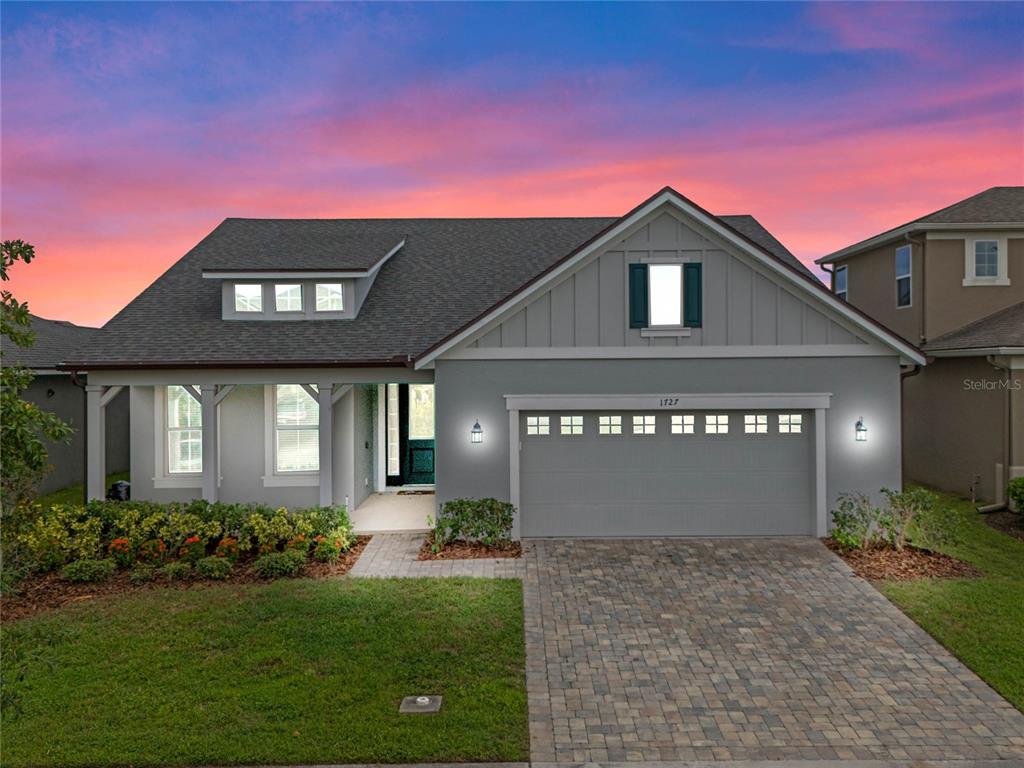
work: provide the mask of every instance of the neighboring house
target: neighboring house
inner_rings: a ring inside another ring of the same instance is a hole
[[[30,348],[22,348],[5,341],[3,352],[3,365],[21,364],[32,370],[35,377],[23,394],[24,399],[56,415],[75,429],[69,442],[46,442],[48,459],[53,468],[41,482],[39,492],[44,494],[84,482],[85,444],[82,427],[85,414],[84,380],[76,384],[69,372],[58,370],[58,365],[69,357],[80,353],[87,343],[99,333],[99,329],[79,326],[63,321],[49,320],[32,315],[31,321],[36,340]],[[107,460],[110,473],[127,471],[129,464],[129,406],[127,397],[119,397],[108,405]]]
[[[1024,474],[1024,187],[996,187],[819,259],[818,263],[831,265],[833,292],[923,348],[930,358],[928,368],[910,373],[904,380],[904,468],[907,476],[937,487],[1003,503],[1007,480]]]
[[[456,497],[497,497],[517,505],[516,533],[525,536],[775,535],[826,533],[828,509],[839,493],[900,486],[900,366],[925,363],[921,351],[835,297],[751,216],[714,216],[668,187],[620,218],[322,220],[226,220],[114,318],[71,365],[90,374],[90,423],[102,421],[102,400],[122,386],[131,390],[134,497],[163,500],[197,497],[289,505],[342,503],[356,509],[371,495],[396,487],[435,487],[437,504]],[[104,468],[101,444],[90,444],[89,490],[99,495]],[[863,418],[868,440],[856,440],[855,424]]]

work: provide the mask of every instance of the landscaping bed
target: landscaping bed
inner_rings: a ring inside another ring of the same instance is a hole
[[[863,549],[850,549],[831,539],[826,539],[825,544],[845,561],[858,576],[873,581],[905,581],[926,578],[971,578],[979,576],[980,572],[969,564],[948,555],[908,545],[899,550],[883,547],[875,547]]]
[[[51,572],[30,577],[19,584],[17,594],[0,597],[0,613],[5,621],[17,620],[77,603],[125,594],[131,592],[166,588],[189,589],[199,585],[218,583],[241,584],[266,581],[253,568],[254,557],[238,562],[228,575],[216,582],[197,577],[194,573],[187,577],[168,580],[155,575],[152,580],[142,583],[133,583],[131,570],[116,571],[107,580],[93,583],[79,583],[66,581],[59,573]],[[315,578],[329,578],[343,576],[351,569],[370,540],[370,536],[357,536],[353,545],[333,562],[306,561],[299,575]]]
[[[982,514],[982,518],[988,525],[996,530],[1018,539],[1024,540],[1024,514],[1008,510],[1002,510],[995,512]]]
[[[444,503],[416,558],[421,561],[438,560],[465,559],[520,558],[523,552],[520,543],[512,539],[512,533],[515,510],[510,503],[491,498],[478,499],[453,499]]]
[[[421,561],[459,559],[518,558],[522,556],[522,548],[520,542],[510,541],[504,541],[495,546],[491,546],[478,542],[469,542],[462,540],[454,540],[439,547],[435,546],[435,537],[433,533],[429,533],[420,549],[417,559]]]

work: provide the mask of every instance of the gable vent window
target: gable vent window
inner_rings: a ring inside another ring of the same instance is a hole
[[[318,312],[336,312],[344,310],[344,300],[342,283],[318,283],[316,286],[316,297],[315,310]]]
[[[256,284],[236,284],[234,287],[234,310],[239,313],[252,312],[262,312],[263,308],[262,299],[262,285]]]
[[[603,415],[599,417],[599,434],[604,435],[622,435],[622,424],[621,416],[617,415]]]
[[[974,277],[999,277],[999,242],[995,240],[976,240],[974,244]]]
[[[912,290],[912,249],[909,244],[896,249],[895,256],[896,300],[896,306],[901,308],[911,306]]]
[[[695,422],[695,416],[688,414],[676,414],[671,416],[671,434],[694,434]]]
[[[527,435],[549,435],[549,416],[527,416],[526,421]]]
[[[569,415],[560,417],[560,430],[562,435],[583,435],[583,415]]]
[[[779,430],[779,434],[796,434],[802,432],[802,414],[780,414],[778,418]]]
[[[725,414],[710,414],[705,416],[705,430],[706,434],[727,434],[729,430],[729,416]]]
[[[302,286],[299,284],[280,284],[275,286],[275,299],[277,312],[302,312]]]
[[[277,472],[314,472],[319,470],[319,404],[301,385],[276,385],[275,390],[275,448]]]
[[[650,264],[649,269],[650,313],[650,325],[655,327],[660,326],[680,326],[682,322],[682,264]]]
[[[656,418],[654,414],[648,415],[633,415],[633,434],[652,435],[656,434]]]
[[[768,430],[768,419],[767,414],[748,414],[744,416],[744,432],[748,434],[767,434]]]

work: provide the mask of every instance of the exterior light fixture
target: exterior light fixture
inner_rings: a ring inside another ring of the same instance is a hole
[[[867,428],[862,417],[858,419],[855,425],[855,439],[859,442],[867,442]]]
[[[471,443],[478,444],[483,442],[483,430],[481,426],[477,420],[473,426],[471,430]]]

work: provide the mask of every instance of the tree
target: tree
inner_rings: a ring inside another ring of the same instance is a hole
[[[4,534],[11,534],[11,510],[32,498],[40,480],[49,468],[47,452],[44,440],[63,441],[68,439],[73,429],[56,416],[23,399],[21,393],[33,379],[32,371],[20,365],[6,366],[2,361],[3,353],[0,347],[0,504],[4,510]],[[30,347],[34,342],[28,304],[17,300],[5,287],[0,294],[0,344],[12,343],[20,347]],[[36,257],[33,246],[20,239],[1,243],[0,278],[5,284],[9,279],[9,269],[19,261],[27,265]]]

